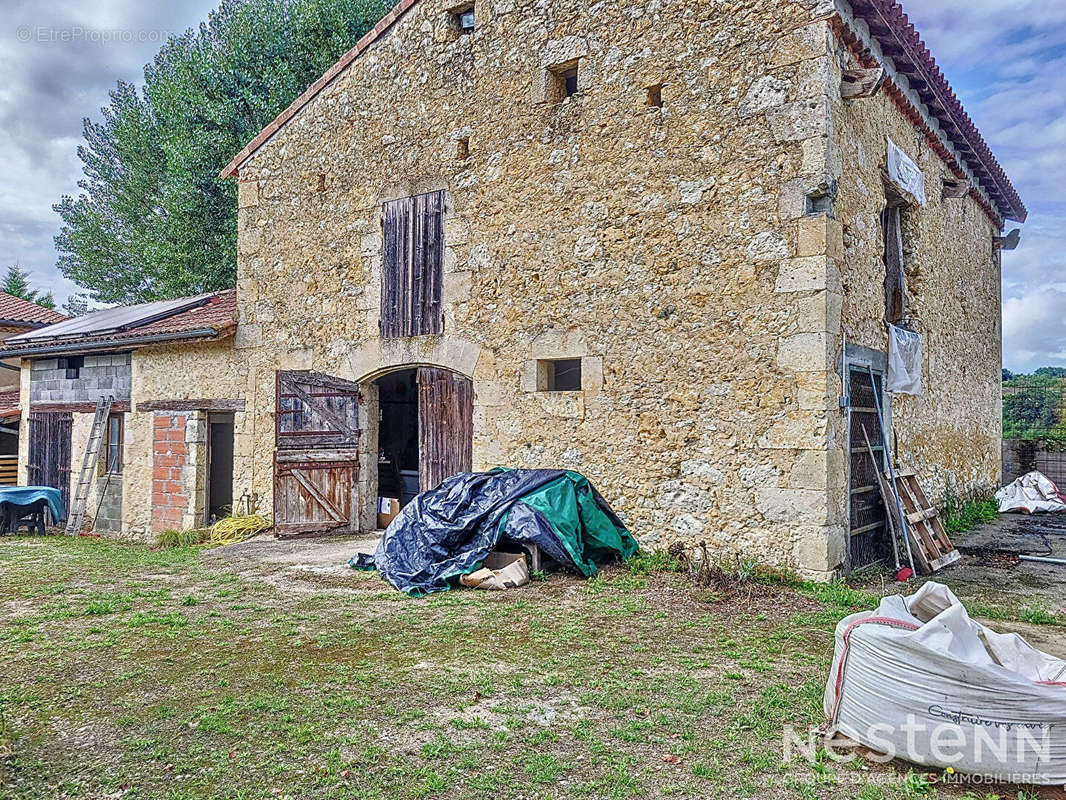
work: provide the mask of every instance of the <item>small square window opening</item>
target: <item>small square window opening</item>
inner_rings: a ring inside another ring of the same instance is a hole
[[[458,26],[459,32],[463,34],[468,34],[472,33],[475,27],[474,7],[471,5],[470,7],[459,11],[455,13]]]
[[[59,359],[58,368],[65,370],[65,379],[78,379],[80,376],[80,370],[84,365],[84,356],[72,356]]]
[[[552,392],[581,391],[581,358],[570,359],[548,360],[540,362],[539,374],[541,378],[539,390]]]
[[[567,69],[560,73],[559,78],[563,97],[570,97],[576,94],[578,90],[578,69],[576,65]]]
[[[658,84],[647,87],[646,92],[646,106],[650,108],[661,108],[663,104],[662,97],[662,84]]]
[[[578,93],[579,85],[578,80],[579,68],[577,59],[563,64],[557,65],[549,68],[551,83],[551,98],[557,103]]]
[[[469,137],[464,137],[457,140],[455,144],[455,158],[458,160],[466,160],[469,156]]]

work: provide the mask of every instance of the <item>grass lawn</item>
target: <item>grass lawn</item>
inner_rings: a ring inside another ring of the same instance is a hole
[[[0,743],[0,798],[221,798],[730,797],[787,798],[1036,797],[1015,790],[967,795],[961,787],[932,787],[923,773],[896,766],[782,759],[782,726],[805,730],[822,722],[821,697],[832,653],[834,623],[875,600],[839,584],[795,589],[748,583],[726,600],[672,572],[648,571],[648,561],[610,569],[591,582],[559,575],[512,592],[455,591],[415,601],[390,589],[372,572],[282,578],[267,565],[234,567],[195,549],[154,550],[102,540],[57,538],[0,541],[0,700],[5,726]]]

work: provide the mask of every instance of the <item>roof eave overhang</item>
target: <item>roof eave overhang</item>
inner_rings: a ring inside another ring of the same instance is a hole
[[[0,318],[0,327],[6,327],[32,329],[34,330],[50,326],[64,320],[60,320],[52,322],[32,322],[24,320]]]
[[[855,41],[849,43],[863,61],[884,66],[892,85],[921,116],[926,127],[950,156],[958,170],[984,202],[1002,218],[1025,222],[1027,210],[1006,175],[925,48],[896,0],[835,0],[836,15],[846,34]]]
[[[208,327],[181,332],[130,337],[116,340],[92,342],[80,341],[55,342],[0,351],[0,357],[6,358],[13,357],[23,358],[48,355],[74,354],[83,354],[105,352],[123,352],[147,345],[161,343],[218,340],[225,338],[233,331],[232,327],[220,330],[212,327]]]
[[[399,0],[387,14],[350,49],[292,103],[273,120],[242,149],[220,173],[219,178],[238,177],[240,168],[286,124],[300,111],[337,78],[352,62],[411,8],[416,4],[419,0]]]

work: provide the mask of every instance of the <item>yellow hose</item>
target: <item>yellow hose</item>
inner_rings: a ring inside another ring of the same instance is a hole
[[[270,521],[258,515],[249,515],[245,516],[234,516],[223,518],[211,526],[208,544],[214,546],[232,544],[244,541],[254,536],[271,525]]]

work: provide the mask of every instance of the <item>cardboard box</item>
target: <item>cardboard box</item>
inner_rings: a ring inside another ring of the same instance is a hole
[[[386,528],[399,513],[400,509],[399,500],[391,498],[378,497],[377,528],[382,530]]]

